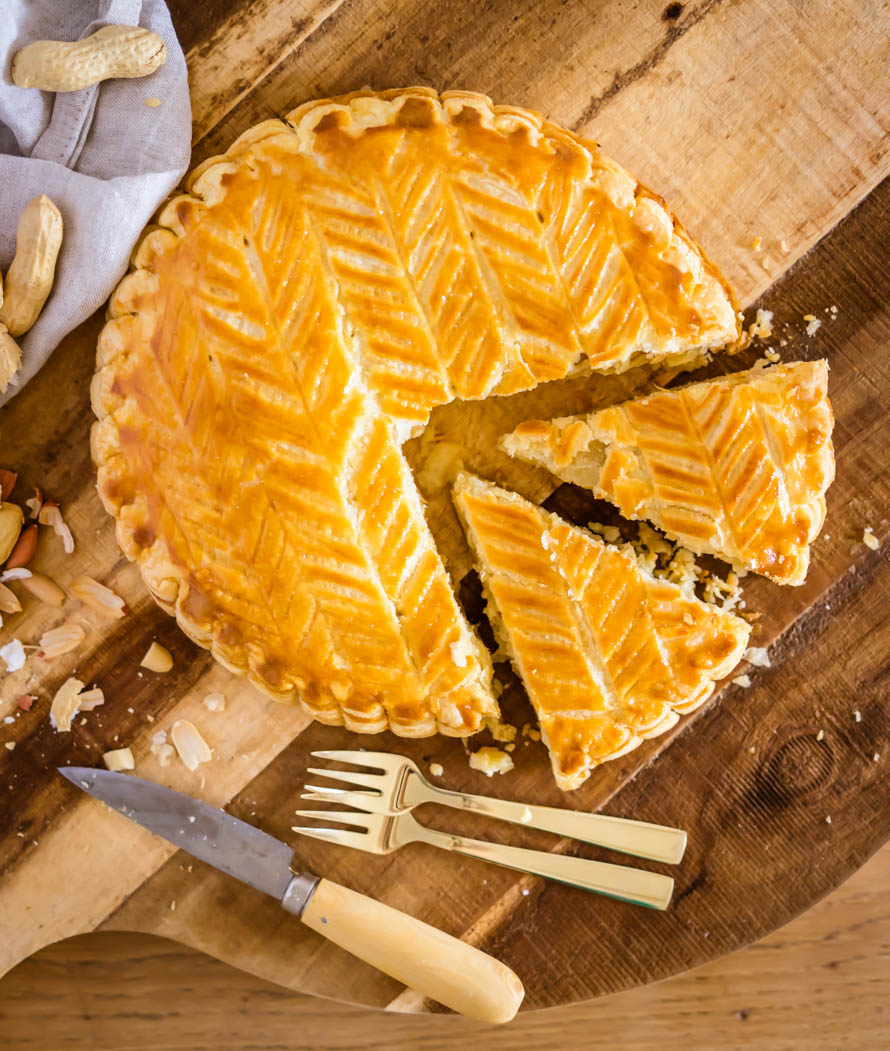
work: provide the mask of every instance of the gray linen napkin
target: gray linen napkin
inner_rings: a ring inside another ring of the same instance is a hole
[[[0,267],[5,273],[14,255],[17,222],[28,200],[45,192],[60,209],[65,227],[53,291],[33,329],[18,339],[22,349],[22,367],[0,399],[0,405],[14,395],[42,366],[63,337],[102,305],[126,270],[133,245],[143,227],[186,170],[190,155],[191,116],[185,60],[163,0],[3,0],[0,24],[0,60],[4,65],[0,88]],[[106,81],[78,92],[56,94],[17,87],[10,77],[14,52],[37,39],[77,40],[108,24],[138,24],[160,35],[166,43],[166,64],[147,78]],[[160,107],[146,105],[146,98],[160,98]]]

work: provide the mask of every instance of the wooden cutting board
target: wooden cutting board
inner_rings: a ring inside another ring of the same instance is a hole
[[[890,717],[885,697],[890,666],[890,367],[890,311],[888,153],[887,41],[890,17],[885,3],[728,2],[571,4],[556,0],[429,5],[420,0],[175,0],[170,6],[190,64],[197,161],[224,149],[244,128],[314,96],[412,83],[486,91],[498,101],[529,106],[590,136],[666,198],[728,275],[746,307],[758,299],[776,314],[774,344],[786,360],[824,355],[830,358],[838,473],[806,586],[785,590],[758,578],[745,582],[747,605],[761,613],[754,643],[770,646],[773,668],[751,671],[751,689],[729,685],[672,733],[597,771],[580,791],[563,797],[552,783],[543,746],[520,737],[513,773],[489,782],[469,769],[461,741],[356,737],[265,699],[208,659],[148,598],[133,567],[121,557],[95,492],[88,448],[88,388],[100,315],[68,337],[41,374],[0,415],[3,464],[21,472],[14,498],[23,501],[36,484],[61,502],[78,544],[70,557],[46,534],[33,565],[65,585],[80,572],[102,579],[127,599],[129,616],[103,624],[71,599],[62,613],[29,601],[23,614],[6,618],[1,637],[34,642],[46,627],[73,617],[90,628],[82,648],[47,665],[32,654],[25,669],[0,681],[0,740],[16,745],[0,753],[0,973],[45,944],[91,929],[141,930],[180,940],[295,990],[405,1010],[430,1009],[411,993],[318,938],[264,897],[209,870],[79,794],[53,772],[60,763],[96,764],[106,749],[130,744],[140,773],[203,797],[288,840],[310,749],[362,746],[404,751],[423,765],[442,763],[443,785],[684,826],[691,836],[671,910],[660,915],[417,846],[381,859],[310,841],[297,844],[306,866],[407,910],[498,955],[522,976],[529,1008],[567,1003],[660,978],[740,947],[804,910],[858,867],[890,834]],[[191,775],[178,763],[162,770],[148,751],[151,735],[181,717],[193,718],[214,748],[214,760]],[[61,735],[48,725],[49,698],[73,672],[104,689],[108,702]],[[493,839],[600,856],[532,832],[431,809],[420,819]],[[605,513],[579,491],[563,486],[547,505],[582,523]],[[155,637],[174,652],[175,670],[164,676],[140,670],[138,661]],[[504,694],[507,717],[521,724],[532,716],[515,682]],[[225,712],[206,712],[201,699],[213,690],[227,695]],[[40,696],[31,713],[18,713],[15,699],[27,688]],[[739,369],[763,351],[757,347],[721,367]],[[868,524],[881,544],[875,552],[861,543]],[[471,578],[460,589],[472,613],[475,600]],[[823,323],[807,337],[807,313]],[[432,528],[444,528],[434,500]]]

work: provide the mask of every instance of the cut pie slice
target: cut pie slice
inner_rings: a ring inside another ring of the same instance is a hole
[[[313,102],[247,131],[226,154],[203,163],[188,179],[188,193],[169,201],[135,252],[133,269],[112,296],[91,397],[97,417],[92,441],[101,498],[118,523],[118,539],[156,597],[192,637],[273,697],[301,701],[320,719],[364,731],[470,734],[496,709],[487,654],[460,612],[400,446],[442,402],[524,390],[583,368],[619,372],[643,362],[683,364],[737,336],[737,322],[726,283],[662,203],[590,144],[524,110],[494,106],[482,95],[413,88]]]
[[[551,755],[555,778],[561,789],[576,789],[599,763],[626,753],[645,739],[662,733],[709,696],[716,680],[728,674],[741,658],[749,636],[749,625],[737,616],[690,596],[676,584],[650,576],[631,554],[569,524],[515,494],[470,475],[462,473],[453,487],[456,505],[476,555],[495,628],[526,687]]]
[[[753,570],[783,584],[802,585],[809,565],[809,545],[821,530],[826,510],[825,493],[835,474],[832,444],[833,415],[827,395],[828,362],[819,360],[755,369],[653,394],[585,416],[525,421],[501,442],[504,449],[514,456],[545,467],[561,479],[581,485],[613,503],[629,518],[648,520],[694,552],[716,554],[740,569]]]

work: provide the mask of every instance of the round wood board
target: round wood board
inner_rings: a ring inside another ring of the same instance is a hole
[[[887,102],[874,86],[887,22],[876,4],[855,19],[820,3],[804,17],[789,3],[768,11],[723,11],[719,2],[690,4],[670,19],[657,5],[611,5],[596,16],[549,2],[511,13],[459,3],[433,17],[422,3],[308,4],[297,28],[277,0],[232,4],[171,5],[189,54],[196,127],[196,160],[220,150],[248,125],[315,94],[419,80],[488,91],[500,101],[530,104],[598,138],[644,180],[662,189],[749,303],[764,290],[783,358],[829,357],[838,472],[806,586],[786,590],[752,577],[744,585],[748,607],[762,613],[753,643],[770,646],[773,667],[751,670],[751,689],[729,685],[671,733],[596,771],[582,790],[565,796],[554,787],[543,746],[519,735],[512,774],[489,781],[470,770],[460,740],[357,737],[270,702],[214,664],[148,599],[134,569],[120,555],[94,489],[88,447],[88,394],[99,316],[72,334],[26,391],[0,412],[4,464],[21,472],[15,500],[38,484],[61,503],[79,546],[66,558],[54,536],[44,536],[34,565],[65,585],[78,573],[94,574],[125,596],[131,611],[122,621],[101,623],[70,600],[63,613],[28,602],[24,614],[6,618],[2,636],[34,641],[47,626],[74,617],[90,628],[83,648],[46,666],[36,661],[0,682],[0,717],[12,714],[0,763],[1,972],[42,945],[96,928],[142,930],[178,939],[293,989],[370,1005],[430,1010],[390,980],[319,939],[261,895],[205,868],[79,794],[53,772],[60,763],[96,764],[105,749],[132,744],[140,773],[194,793],[288,840],[311,749],[361,746],[402,752],[444,766],[443,785],[540,803],[594,810],[685,827],[691,839],[670,910],[657,914],[418,846],[381,858],[309,841],[296,844],[305,866],[411,912],[496,954],[526,982],[528,1008],[566,1003],[653,981],[733,950],[787,921],[842,881],[890,835],[887,663],[890,650],[890,573],[888,569],[890,398],[886,359],[890,290],[885,254],[888,233],[887,138],[874,116]],[[176,764],[162,770],[149,752],[151,735],[181,717],[194,718],[214,748],[214,761],[191,776]],[[442,829],[592,857],[609,855],[528,831],[429,807],[417,815]],[[109,701],[65,735],[53,732],[46,715],[54,688],[72,673],[102,686]],[[776,108],[769,99],[818,81],[840,53],[850,55],[846,95],[810,116],[798,105]],[[609,509],[564,486],[547,503],[573,521],[604,520]],[[729,83],[748,108],[727,149],[725,127],[709,116]],[[175,670],[165,677],[142,671],[137,663],[154,637],[174,651]],[[506,718],[520,725],[534,720],[514,679],[503,697]],[[754,37],[775,62],[765,68],[729,45]],[[694,66],[698,84],[665,95],[665,76]],[[574,405],[578,387],[550,387],[543,405]],[[453,530],[433,498],[430,524],[446,546]],[[212,689],[227,694],[227,711],[210,715],[200,701]],[[762,349],[716,363],[712,371],[746,368]],[[16,697],[28,687],[40,697],[31,712],[17,714]],[[479,611],[471,577],[460,590],[471,617]],[[590,91],[600,66],[627,70]],[[774,279],[825,234],[823,242],[773,285]],[[824,322],[810,339],[804,335],[806,313]],[[403,42],[424,39],[427,65]],[[881,544],[874,552],[861,543],[868,524]],[[230,73],[236,48],[244,79],[234,86]],[[596,68],[572,64],[585,46]],[[768,239],[759,255],[750,249],[754,233]],[[516,412],[533,414],[535,402],[525,396]],[[480,427],[495,418],[476,408]],[[820,181],[804,176],[818,164]]]

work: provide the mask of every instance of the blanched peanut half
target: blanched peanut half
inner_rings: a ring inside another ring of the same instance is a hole
[[[56,262],[62,240],[63,222],[58,207],[45,195],[40,195],[29,202],[23,212],[17,228],[16,253],[5,279],[5,295],[0,311],[0,322],[12,336],[18,336],[30,329],[36,320],[52,288]]]
[[[90,36],[76,42],[38,41],[28,45],[14,55],[12,67],[12,80],[19,86],[57,92],[77,91],[111,78],[137,78],[147,76],[163,65],[166,59],[166,49],[161,37],[141,27],[112,25],[103,27]]]

